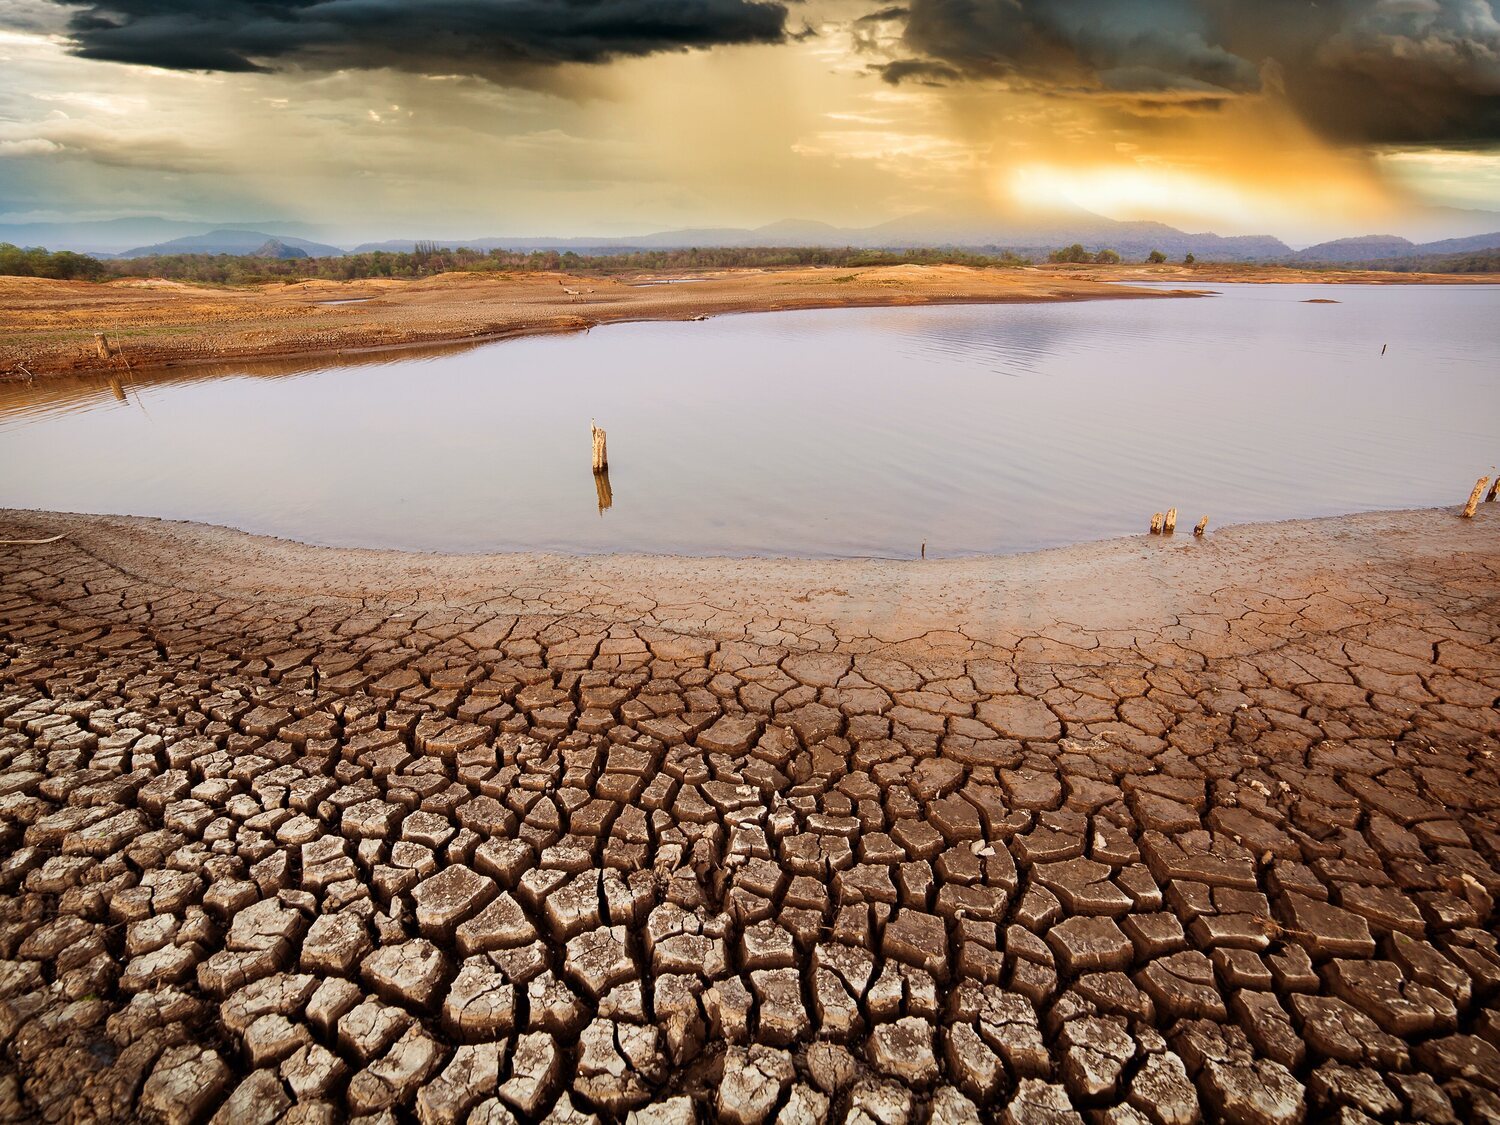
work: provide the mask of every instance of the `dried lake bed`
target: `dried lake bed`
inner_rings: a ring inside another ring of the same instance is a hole
[[[1204,542],[1124,540],[1014,557],[915,562],[420,554],[328,549],[155,520],[0,512],[0,539],[62,539],[0,549],[0,1115],[9,1120],[295,1121],[664,1122],[1255,1122],[1294,1125],[1358,1106],[1404,1121],[1483,1120],[1500,1110],[1495,896],[1500,893],[1500,596],[1500,511],[1488,504],[1472,522],[1443,510],[1225,529]]]

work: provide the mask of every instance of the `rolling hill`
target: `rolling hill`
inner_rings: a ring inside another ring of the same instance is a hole
[[[1421,243],[1393,234],[1337,239],[1298,250],[1269,235],[1223,236],[1210,232],[1187,232],[1160,222],[1115,220],[1065,204],[1050,208],[959,212],[927,210],[871,226],[843,227],[811,220],[785,220],[753,228],[727,227],[682,228],[626,237],[562,237],[506,236],[432,240],[445,247],[516,251],[573,251],[582,255],[707,247],[819,247],[898,250],[918,248],[951,249],[997,254],[1007,251],[1038,260],[1060,247],[1080,243],[1091,252],[1109,248],[1137,262],[1156,249],[1176,261],[1191,253],[1201,261],[1318,265],[1346,265],[1466,256],[1500,248],[1500,213],[1463,212],[1468,230],[1493,220],[1494,230]],[[0,224],[0,242],[81,251],[100,257],[136,258],[155,255],[218,254],[271,257],[327,257],[374,251],[411,252],[418,239],[363,242],[352,251],[305,236],[319,233],[308,224],[266,223],[216,226],[149,217],[78,223]]]
[[[262,231],[219,229],[200,234],[190,235],[151,245],[136,247],[114,256],[122,258],[134,258],[158,255],[189,254],[228,254],[235,255],[329,257],[343,256],[345,251],[338,247],[287,236],[279,236]],[[289,249],[303,252],[297,255],[288,255],[283,252]]]
[[[261,242],[271,238],[296,239],[316,233],[311,223],[267,221],[217,223],[181,221],[152,216],[95,221],[0,223],[0,241],[23,247],[44,246],[52,250],[68,250],[103,257],[112,257],[136,247],[227,229],[263,232]]]
[[[1301,263],[1354,264],[1416,258],[1437,258],[1445,256],[1470,254],[1500,248],[1500,231],[1425,243],[1415,243],[1399,236],[1381,235],[1336,240],[1309,247],[1297,253],[1292,260]]]
[[[1040,258],[1054,249],[1079,241],[1092,251],[1111,247],[1127,258],[1143,258],[1154,249],[1178,258],[1190,252],[1201,258],[1228,261],[1280,260],[1294,254],[1289,245],[1271,236],[1225,237],[1210,233],[1190,234],[1156,222],[1119,222],[1078,209],[1057,212],[1004,215],[950,215],[931,210],[869,227],[847,228],[799,220],[783,221],[756,228],[687,228],[624,238],[491,237],[465,240],[437,240],[444,246],[506,251],[571,250],[580,254],[607,254],[619,251],[718,246],[767,247],[800,246],[852,247],[863,249],[906,249],[924,247],[1014,252]],[[412,250],[416,240],[393,240],[360,244],[353,252]]]

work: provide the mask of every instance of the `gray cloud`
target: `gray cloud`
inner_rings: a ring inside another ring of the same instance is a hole
[[[1206,9],[1215,5],[1189,0],[912,0],[903,42],[914,54],[944,62],[969,76],[1013,78],[1067,86],[1088,86],[1115,71],[1154,71],[1170,82],[1242,90],[1255,86],[1257,67],[1214,42]]]
[[[1144,109],[1159,109],[1164,96],[1181,96],[1183,106],[1211,106],[1238,96],[1268,92],[1283,96],[1308,124],[1333,140],[1363,143],[1483,142],[1500,139],[1500,23],[1491,0],[909,0],[900,56],[879,67],[888,82],[998,79],[1051,93],[1105,94],[1126,102],[1138,96]]]
[[[861,15],[854,20],[855,25],[872,24],[886,22],[901,19],[910,15],[910,9],[902,6],[890,6]]]
[[[903,58],[884,64],[878,68],[885,80],[893,84],[909,81],[914,81],[928,85],[945,85],[963,78],[961,72],[944,62],[918,58]]]
[[[782,42],[786,37],[787,5],[769,0],[97,0],[95,0],[55,0],[73,11],[67,28],[77,54],[86,58],[186,70],[257,71],[296,67],[315,70],[389,68],[421,74],[468,74],[503,82],[520,72],[567,63],[600,63],[617,58],[728,44]]]

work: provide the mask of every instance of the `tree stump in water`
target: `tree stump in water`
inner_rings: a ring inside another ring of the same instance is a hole
[[[606,439],[606,433],[603,429],[591,424],[592,432],[592,464],[593,472],[597,474],[605,472],[608,467]]]
[[[1194,530],[1194,536],[1199,537],[1204,536],[1209,522],[1209,518],[1206,514],[1199,521]]]
[[[1473,518],[1486,486],[1489,482],[1488,476],[1480,478],[1474,487],[1462,513],[1464,518]]]
[[[1150,532],[1154,535],[1158,535],[1162,533],[1164,518],[1164,513],[1158,512],[1153,514],[1151,521]]]
[[[1175,507],[1169,509],[1166,514],[1163,526],[1163,533],[1167,535],[1172,535],[1175,531],[1177,516],[1177,510]]]

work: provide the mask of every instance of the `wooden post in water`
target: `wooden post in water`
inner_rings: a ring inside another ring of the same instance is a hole
[[[1175,529],[1177,517],[1177,510],[1174,506],[1167,511],[1163,527],[1163,533],[1167,535],[1171,535],[1175,533]]]
[[[1497,498],[1497,493],[1500,493],[1500,475],[1496,475],[1485,498],[1485,503],[1494,502]]]
[[[1473,518],[1486,486],[1490,483],[1488,476],[1480,478],[1474,487],[1462,513],[1464,518]]]
[[[1164,513],[1158,512],[1153,514],[1151,521],[1150,532],[1154,535],[1158,535],[1162,533],[1164,521]]]
[[[608,467],[606,436],[606,432],[595,424],[591,423],[592,437],[592,464],[593,472],[597,474],[607,471]]]
[[[1205,515],[1199,521],[1194,530],[1195,537],[1201,537],[1205,535],[1209,521],[1209,517]]]

